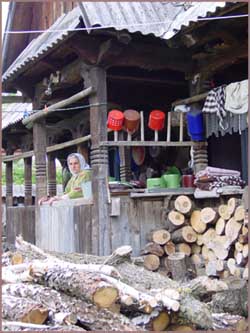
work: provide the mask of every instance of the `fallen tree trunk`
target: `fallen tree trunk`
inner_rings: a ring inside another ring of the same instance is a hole
[[[26,331],[28,330],[33,332],[36,331],[61,331],[65,332],[82,331],[86,331],[86,330],[78,326],[72,325],[66,325],[62,326],[57,325],[53,326],[45,325],[41,325],[25,323],[14,321],[3,321],[2,323],[2,327],[3,331],[12,331],[10,332],[17,331]]]
[[[42,324],[46,321],[49,312],[47,308],[43,307],[39,302],[35,301],[25,298],[10,296],[5,294],[2,298],[2,313],[3,319],[15,321],[19,321],[29,323],[38,324]]]

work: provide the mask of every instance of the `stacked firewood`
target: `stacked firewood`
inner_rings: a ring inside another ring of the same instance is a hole
[[[165,229],[156,230],[151,233],[150,238],[151,242],[147,243],[142,252],[144,256],[144,266],[151,271],[155,271],[163,267],[172,278],[178,280],[183,279],[188,273],[192,272],[195,265],[195,271],[210,276],[215,276],[221,278],[225,278],[231,275],[248,280],[248,217],[244,208],[241,203],[241,200],[234,198],[230,198],[226,204],[222,204],[217,207],[206,207],[202,209],[196,209],[193,202],[185,194],[177,197],[174,203],[174,208],[166,213],[165,224]]]
[[[176,282],[161,274],[146,270],[142,265],[143,261],[141,257],[130,257],[132,250],[131,246],[123,246],[117,249],[109,257],[101,257],[83,254],[74,254],[48,253],[22,240],[22,238],[17,238],[16,245],[16,252],[7,252],[2,255],[2,319],[3,330],[14,331],[48,331],[52,330],[75,331],[96,331],[100,330],[117,331],[162,331],[166,330],[175,331],[190,331],[200,329],[237,329],[247,328],[247,282],[234,277],[234,281],[221,281],[204,276],[185,282]]]

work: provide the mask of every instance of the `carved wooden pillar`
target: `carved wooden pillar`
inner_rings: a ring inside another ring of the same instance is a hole
[[[194,174],[204,169],[205,169],[208,164],[207,142],[207,141],[205,138],[203,142],[194,142],[194,145],[192,149],[193,151],[193,158],[194,164],[193,166]],[[200,74],[196,74],[190,82],[190,95],[192,96],[203,93],[204,92],[209,90],[207,86],[207,76],[205,77],[206,76]],[[195,103],[191,105],[194,107],[197,106],[197,108],[199,108],[199,104]]]
[[[32,158],[30,157],[24,159],[24,176],[25,188],[24,190],[25,194],[24,203],[26,206],[31,205],[32,205]]]
[[[34,151],[35,155],[36,175],[36,203],[41,197],[46,196],[47,196],[47,187],[46,164],[46,134],[45,119],[36,122],[34,122],[33,129]]]
[[[120,163],[120,177],[121,181],[130,181],[131,179],[131,152],[130,154],[131,148],[129,147],[119,147]],[[119,133],[119,138],[120,140],[124,140],[124,133],[125,132],[121,131]]]
[[[100,147],[100,141],[107,141],[107,130],[106,126],[107,118],[107,107],[105,103],[107,102],[106,73],[104,69],[97,67],[93,67],[84,75],[85,85],[90,85],[94,88],[96,93],[89,97],[89,104],[96,104],[100,103],[102,105],[90,107],[90,123],[91,145],[91,165],[93,173],[92,186],[93,194],[94,208],[92,211],[92,253],[100,255],[109,255],[111,251],[111,234],[110,221],[108,209],[108,168],[108,152],[107,147]]]
[[[51,197],[56,195],[57,193],[56,175],[56,165],[55,158],[54,154],[50,153],[47,155],[48,165],[48,192]]]
[[[13,206],[13,161],[8,161],[10,162],[6,162],[6,206]]]

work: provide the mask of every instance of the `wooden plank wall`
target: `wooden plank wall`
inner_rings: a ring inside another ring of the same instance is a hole
[[[45,250],[55,251],[68,253],[72,252],[91,253],[91,221],[92,217],[91,212],[91,205],[87,205],[75,206],[71,204],[67,205],[66,204],[62,206],[42,206],[39,208],[37,213],[38,219],[36,223],[36,245]]]
[[[6,216],[7,220],[6,231],[7,242],[14,245],[16,236],[21,234],[23,236],[24,240],[29,242],[35,244],[35,206],[28,206],[24,207],[7,207]]]

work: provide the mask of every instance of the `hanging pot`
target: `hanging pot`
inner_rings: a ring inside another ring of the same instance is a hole
[[[138,130],[140,122],[140,115],[138,111],[130,109],[124,111],[124,126],[125,130],[131,134],[132,134]]]
[[[162,130],[164,127],[165,117],[165,113],[159,110],[154,110],[150,112],[148,125],[150,129],[157,131]]]
[[[113,110],[109,112],[108,116],[107,127],[115,131],[118,131],[122,129],[123,124],[124,120],[124,116],[122,112],[118,110]]]

